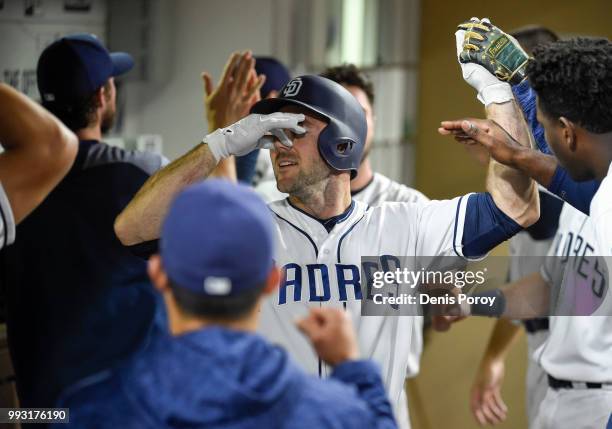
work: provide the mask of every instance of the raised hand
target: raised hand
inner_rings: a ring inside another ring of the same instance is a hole
[[[238,121],[248,115],[251,107],[260,99],[259,91],[265,80],[265,76],[256,74],[254,66],[256,61],[249,50],[241,54],[233,53],[226,64],[221,78],[217,87],[215,89],[211,75],[206,72],[201,73],[205,90],[204,103],[209,127],[209,131],[225,127]]]
[[[522,48],[517,40],[494,25],[487,18],[481,19],[473,18],[457,26],[460,30],[464,30],[463,48],[459,56],[460,62],[478,64],[485,68],[501,81],[517,84],[526,78],[525,71],[529,56]]]
[[[232,155],[243,156],[257,148],[269,148],[273,141],[269,133],[280,136],[283,129],[288,129],[297,134],[303,134],[306,130],[300,124],[306,117],[302,114],[276,112],[268,115],[252,114],[225,128],[218,129],[205,137],[203,142],[208,144],[210,150],[217,161],[227,158]],[[281,143],[289,146],[293,143],[287,138],[279,138]]]

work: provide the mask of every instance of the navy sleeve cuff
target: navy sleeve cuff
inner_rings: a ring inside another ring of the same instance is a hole
[[[504,241],[508,239],[523,229],[522,227],[498,208],[489,193],[478,193],[470,195],[467,204],[464,223],[462,239],[462,252],[465,257],[474,258],[485,255],[492,249]]]

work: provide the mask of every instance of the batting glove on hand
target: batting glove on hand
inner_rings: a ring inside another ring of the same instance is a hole
[[[461,24],[457,27],[466,31],[463,49],[460,55],[460,61],[464,63],[470,62],[482,65],[500,80],[514,85],[523,81],[526,77],[525,69],[529,59],[528,55],[522,48],[515,38],[496,27],[486,17],[480,22],[476,17]]]
[[[243,156],[258,148],[270,148],[274,143],[274,139],[267,133],[271,133],[278,137],[282,144],[290,147],[292,143],[288,138],[279,138],[284,136],[283,129],[288,129],[298,134],[305,134],[305,129],[298,124],[306,119],[302,114],[276,112],[268,115],[252,114],[225,128],[218,129],[204,138],[203,142],[208,144],[210,150],[217,162],[232,155]]]
[[[462,72],[464,80],[477,91],[477,99],[486,106],[493,103],[500,104],[509,101],[513,99],[513,94],[509,84],[501,81],[489,70],[479,63],[472,61],[465,61],[466,44],[471,46],[473,30],[476,25],[484,27],[486,24],[491,25],[486,17],[482,22],[476,18],[472,18],[468,23],[472,25],[471,30],[466,31],[466,23],[461,24],[458,31],[455,34],[456,40],[457,56]]]

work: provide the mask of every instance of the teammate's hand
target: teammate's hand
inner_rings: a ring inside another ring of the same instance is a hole
[[[494,425],[501,423],[506,419],[508,409],[501,396],[501,388],[503,383],[505,368],[505,364],[503,359],[493,359],[485,358],[481,363],[478,369],[474,383],[471,389],[470,400],[470,407],[473,414],[478,423],[482,426],[487,424]]]
[[[209,130],[210,131],[227,126],[236,122],[248,115],[250,109],[260,98],[259,90],[265,81],[265,76],[257,75],[254,67],[255,61],[250,51],[241,54],[233,53],[226,64],[221,78],[217,87],[215,89],[211,76],[206,72],[202,73],[205,92],[204,101]]]
[[[459,25],[458,28],[465,31],[462,51],[459,57],[461,62],[479,64],[495,75],[499,80],[513,84],[518,84],[526,78],[525,70],[529,57],[515,38],[496,27],[486,17],[482,20],[474,18]]]
[[[291,140],[285,137],[283,129],[288,129],[297,134],[305,134],[305,129],[299,125],[306,117],[302,114],[276,112],[268,115],[251,114],[226,128],[218,129],[204,138],[203,142],[208,144],[210,150],[218,162],[232,155],[243,156],[258,148],[273,148],[274,138],[267,133],[275,134],[281,143],[291,147]]]
[[[438,130],[441,135],[452,135],[459,142],[463,144],[479,144],[486,148],[493,159],[502,164],[512,167],[516,167],[516,159],[519,153],[526,148],[511,137],[499,124],[492,120],[485,120],[469,118],[467,119],[441,122],[441,126]]]
[[[471,39],[467,37],[468,32],[462,26],[465,24],[461,24],[455,34],[456,41],[457,57],[462,71],[462,75],[465,81],[477,91],[477,97],[485,106],[494,103],[503,103],[512,100],[513,94],[510,85],[501,81],[493,74],[479,63],[469,61],[467,62],[463,60],[465,47]],[[474,25],[482,25],[476,17],[471,19],[478,21],[478,23],[471,21]]]
[[[341,309],[329,308],[313,308],[308,316],[300,320],[296,323],[298,328],[310,339],[316,352],[323,361],[332,366],[339,364],[348,360],[353,360],[358,359],[359,355],[357,342],[354,330],[350,319],[347,313]]]

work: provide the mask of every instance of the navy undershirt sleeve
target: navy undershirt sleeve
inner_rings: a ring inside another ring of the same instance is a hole
[[[462,252],[465,257],[474,258],[482,256],[504,241],[521,231],[522,227],[498,208],[495,204],[492,197],[489,193],[476,193],[469,196],[466,208],[462,240]]]

